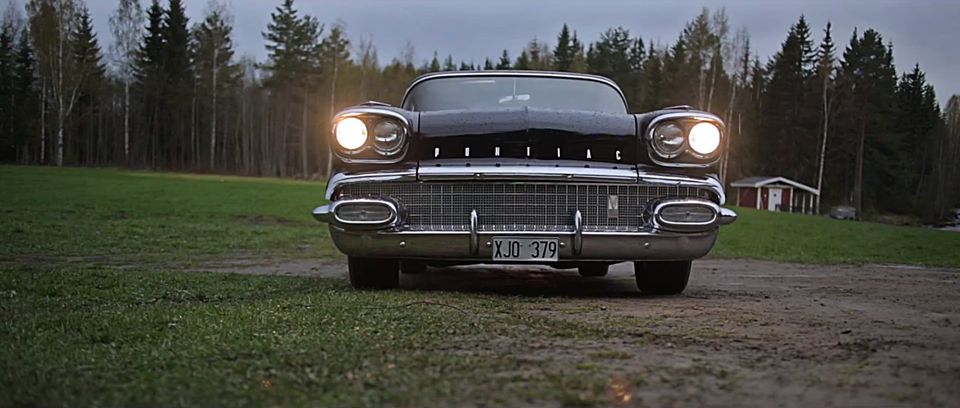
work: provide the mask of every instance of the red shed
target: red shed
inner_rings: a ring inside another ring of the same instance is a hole
[[[737,206],[773,211],[795,212],[809,214],[813,214],[820,192],[816,189],[784,177],[774,176],[747,177],[734,182],[729,186],[737,188]]]

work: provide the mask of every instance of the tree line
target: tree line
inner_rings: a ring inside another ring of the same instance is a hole
[[[960,96],[952,96],[942,112],[919,64],[899,75],[894,65],[892,44],[875,30],[854,31],[844,46],[836,46],[829,22],[817,34],[803,16],[790,27],[779,51],[764,61],[753,51],[746,28],[731,29],[725,10],[704,10],[682,27],[676,40],[667,45],[648,42],[623,27],[610,28],[589,42],[565,24],[551,43],[534,38],[513,57],[508,49],[479,63],[440,58],[437,52],[418,65],[411,43],[386,64],[381,64],[373,41],[348,39],[344,22],[324,23],[297,10],[293,0],[281,0],[263,31],[265,61],[237,55],[230,11],[224,3],[212,0],[200,20],[191,23],[180,0],[152,0],[145,10],[139,0],[120,0],[109,20],[113,42],[103,49],[83,0],[28,0],[22,11],[12,8],[3,15],[0,39],[0,161],[24,164],[103,166],[214,172],[283,177],[322,177],[329,173],[330,157],[325,135],[335,110],[371,99],[397,104],[410,80],[425,72],[461,70],[528,69],[594,73],[612,78],[621,85],[633,112],[648,111],[671,105],[690,105],[716,114],[727,122],[728,144],[719,173],[726,182],[752,175],[782,175],[821,189],[824,204],[847,204],[870,211],[914,214],[933,219],[960,200]]]

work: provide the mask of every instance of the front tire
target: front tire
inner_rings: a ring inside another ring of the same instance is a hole
[[[578,267],[578,273],[583,277],[602,277],[607,275],[608,271],[609,265],[603,264],[583,264]]]
[[[400,272],[403,274],[422,274],[426,272],[427,265],[423,262],[415,261],[401,261],[400,266]]]
[[[647,295],[674,295],[682,293],[687,285],[692,265],[692,261],[636,261],[634,265],[636,284],[641,293]]]
[[[350,283],[356,289],[371,289],[376,290],[391,289],[395,289],[399,287],[399,262],[395,260],[348,257],[348,267]]]

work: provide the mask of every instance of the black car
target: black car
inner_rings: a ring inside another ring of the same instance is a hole
[[[395,288],[401,272],[421,272],[426,265],[532,263],[579,269],[581,276],[604,276],[610,264],[634,261],[638,288],[645,294],[674,294],[682,292],[688,281],[692,260],[706,255],[716,242],[719,226],[734,222],[737,214],[722,207],[725,193],[715,174],[724,141],[722,120],[713,115],[681,106],[642,114],[630,114],[622,91],[613,81],[599,76],[556,72],[502,71],[462,72],[427,73],[413,81],[398,108],[375,102],[349,108],[335,115],[331,142],[336,148],[335,170],[325,192],[331,203],[314,209],[314,218],[330,224],[330,233],[338,249],[349,256],[349,278],[355,288]]]

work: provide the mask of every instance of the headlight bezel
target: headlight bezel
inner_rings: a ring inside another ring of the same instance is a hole
[[[717,116],[702,112],[675,112],[658,115],[648,123],[645,138],[649,158],[653,163],[667,167],[676,167],[699,168],[712,166],[720,159],[724,146],[726,136],[723,122]],[[690,142],[691,131],[693,127],[703,123],[707,123],[716,127],[719,134],[719,140],[716,148],[711,152],[704,154],[693,149]],[[657,132],[660,127],[675,124],[683,130],[683,146],[678,154],[666,154],[658,149],[656,141]]]
[[[379,164],[396,163],[403,160],[409,145],[410,125],[408,119],[403,115],[388,109],[360,107],[345,110],[334,116],[332,123],[331,143],[338,158],[346,163],[364,163]],[[365,126],[366,132],[366,138],[363,144],[356,148],[351,149],[343,146],[338,139],[337,131],[340,123],[352,119],[360,120]],[[385,146],[381,143],[378,147],[376,129],[381,123],[389,123],[395,125],[397,130],[397,141],[391,145]]]

